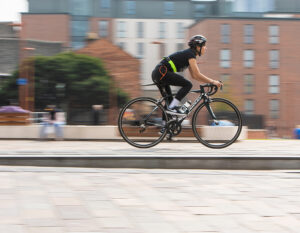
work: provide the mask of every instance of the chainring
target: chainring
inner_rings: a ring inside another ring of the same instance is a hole
[[[169,123],[168,126],[168,132],[169,132],[173,135],[171,136],[176,136],[181,132],[182,128],[180,123],[176,121],[173,121]]]

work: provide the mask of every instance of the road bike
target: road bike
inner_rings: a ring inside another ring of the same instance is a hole
[[[182,123],[187,119],[191,118],[192,128],[195,137],[204,145],[208,147],[218,149],[227,147],[237,140],[242,130],[242,119],[241,114],[237,107],[230,101],[222,98],[211,98],[218,90],[218,86],[211,84],[200,85],[200,89],[189,91],[191,93],[199,95],[191,104],[187,111],[183,114],[170,113],[166,107],[168,104],[168,95],[164,91],[160,99],[156,99],[149,97],[140,97],[131,100],[121,109],[118,120],[118,127],[120,134],[126,142],[135,147],[142,148],[149,148],[154,146],[163,141],[166,136],[170,139],[175,136],[179,135],[182,130]],[[191,117],[191,112],[195,110]]]

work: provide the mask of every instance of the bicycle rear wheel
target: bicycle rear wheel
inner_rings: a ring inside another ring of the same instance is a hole
[[[156,103],[157,102],[155,99],[146,97],[141,97],[132,100],[126,104],[119,114],[118,125],[119,131],[124,140],[133,146],[140,148],[148,148],[156,145],[163,140],[167,132],[166,127],[167,115],[161,105]],[[164,117],[165,121],[162,120]]]
[[[193,116],[192,122],[192,126],[195,137],[203,144],[208,147],[218,149],[226,147],[230,145],[237,140],[240,134],[242,127],[242,118],[240,113],[236,106],[229,101],[225,99],[219,98],[213,98],[209,104],[203,103],[197,108]],[[213,117],[214,114],[215,120]]]

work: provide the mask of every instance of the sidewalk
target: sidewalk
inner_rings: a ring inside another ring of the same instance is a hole
[[[268,233],[298,233],[300,228],[299,171],[243,171],[189,170],[117,169],[36,168],[28,167],[0,167],[0,232],[7,233],[141,233],[251,233],[259,232]]]
[[[0,140],[0,165],[53,166],[76,167],[122,168],[174,168],[187,169],[300,169],[300,140],[243,140],[232,145],[224,149],[219,150],[207,148],[200,143],[182,142],[162,143],[152,148],[146,149],[141,149],[135,148],[124,142],[86,141],[53,141],[9,140]]]

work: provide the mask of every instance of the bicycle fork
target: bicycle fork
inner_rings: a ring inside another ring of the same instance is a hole
[[[205,106],[207,109],[210,115],[213,120],[213,122],[217,125],[219,125],[219,120],[218,122],[217,118],[214,113],[210,105],[210,101],[209,98],[206,102],[205,100]]]

